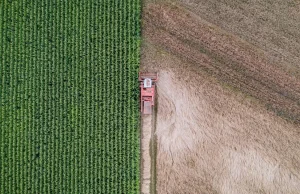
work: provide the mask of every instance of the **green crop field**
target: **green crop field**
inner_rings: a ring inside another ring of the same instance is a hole
[[[66,1],[56,0],[1,0],[0,5],[0,193],[7,194],[14,193],[56,193],[81,193],[139,193],[140,173],[139,113],[138,102],[138,77],[140,45],[140,0],[70,0]]]

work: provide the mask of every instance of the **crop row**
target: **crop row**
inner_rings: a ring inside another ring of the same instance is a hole
[[[0,1],[0,143],[0,193],[139,193],[139,159],[138,86],[136,82],[139,64],[140,26],[140,0],[126,0],[50,1],[44,0],[36,1],[18,0],[18,1]]]

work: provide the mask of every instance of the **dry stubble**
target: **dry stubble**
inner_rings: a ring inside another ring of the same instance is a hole
[[[201,22],[194,26],[201,35],[194,34],[189,25],[192,24],[186,19],[189,15],[174,15],[170,14],[171,7],[166,7],[167,9],[157,13],[161,5],[149,7],[144,14],[145,27],[144,36],[148,42],[143,45],[142,70],[157,71],[161,74],[158,84],[158,105],[156,134],[158,138],[157,159],[157,193],[224,193],[228,194],[253,193],[297,193],[300,189],[300,140],[299,126],[291,123],[266,110],[264,104],[269,100],[288,112],[292,110],[284,105],[296,103],[299,98],[299,78],[290,77],[277,66],[273,66],[263,59],[259,55],[239,41],[228,39],[226,34],[220,34],[212,28],[205,28],[205,23]],[[233,61],[246,70],[246,77],[249,72],[252,79],[244,79],[241,71],[237,71],[229,64]],[[225,58],[225,63],[216,63],[211,56],[221,55],[225,56],[230,52],[233,59]],[[269,94],[278,90],[289,93],[297,100],[291,100],[284,95],[274,96]],[[275,76],[282,76],[291,84],[285,85]],[[239,84],[239,80],[243,84],[252,86],[244,90]],[[161,17],[156,21],[152,21],[151,17],[157,17]],[[227,80],[226,84],[230,88],[224,88],[224,80]],[[271,89],[265,91],[263,85]],[[218,67],[226,72],[217,71]],[[202,29],[196,28],[202,24]],[[201,47],[205,50],[196,50]],[[240,90],[231,90],[235,87]],[[263,91],[263,96],[258,92]],[[185,26],[184,30],[179,26]]]

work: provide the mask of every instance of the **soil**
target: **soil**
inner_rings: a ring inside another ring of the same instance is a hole
[[[141,143],[142,163],[142,168],[141,172],[142,180],[141,193],[144,194],[148,194],[150,193],[151,183],[151,150],[150,141],[151,143],[153,124],[152,119],[153,119],[152,115],[142,115],[142,138]]]
[[[253,1],[249,0],[242,0],[238,1],[234,0],[172,0],[172,3],[178,4],[200,17],[234,35],[241,38],[251,44],[255,46],[255,48],[260,50],[269,61],[288,72],[299,77],[300,59],[300,1],[290,1],[274,0],[270,1],[262,0],[257,0]]]
[[[203,18],[201,14],[196,14],[198,9],[189,9],[179,6],[174,3],[159,3],[146,3],[143,12],[143,31],[144,41],[142,47],[142,71],[159,71],[159,80],[157,84],[158,97],[156,132],[157,140],[156,189],[157,193],[224,193],[228,194],[253,193],[298,193],[300,186],[300,91],[299,67],[293,63],[298,58],[296,53],[292,61],[287,60],[288,68],[282,64],[275,64],[276,59],[269,53],[257,44],[249,44],[249,41],[236,36],[232,31],[222,29]],[[292,49],[286,49],[288,53],[293,53]],[[283,57],[288,55],[283,53]]]
[[[258,53],[249,45],[238,39],[223,32],[219,29],[198,18],[192,16],[188,13],[178,7],[161,4],[157,5],[153,4],[144,10],[144,33],[146,37],[171,53],[192,64],[197,68],[210,74],[221,82],[261,101],[268,109],[273,111],[277,114],[296,123],[300,124],[300,84],[299,79],[291,76],[287,73],[274,65],[270,64]]]

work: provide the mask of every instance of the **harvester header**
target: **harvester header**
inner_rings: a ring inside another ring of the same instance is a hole
[[[158,74],[156,73],[149,73],[141,72],[139,73],[140,89],[141,92],[140,96],[141,112],[144,114],[152,114],[152,110],[155,103],[155,84],[158,79]]]

